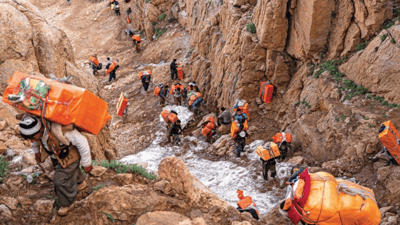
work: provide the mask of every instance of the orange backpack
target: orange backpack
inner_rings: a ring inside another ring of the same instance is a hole
[[[189,99],[189,106],[190,106],[194,103],[196,99],[201,97],[201,93],[197,92],[196,93],[191,95]]]
[[[165,109],[164,109],[161,114],[162,117],[166,123],[171,123],[171,124],[175,123],[178,119],[177,115]]]
[[[159,86],[157,86],[154,91],[154,95],[158,97],[160,95],[161,89]]]
[[[134,40],[140,43],[141,43],[141,39],[140,36],[134,35],[132,37],[133,41]]]
[[[139,72],[139,80],[142,79],[144,71],[140,71],[142,72]],[[150,70],[146,70],[150,77],[152,75],[152,71]]]
[[[292,141],[292,135],[290,133],[286,133],[282,132],[283,133],[278,133],[274,136],[272,138],[275,143],[279,143],[283,141],[285,138],[287,143],[291,143]]]
[[[99,62],[97,58],[95,57],[90,56],[89,59],[89,61],[93,63],[97,66],[99,65]]]
[[[202,134],[205,136],[209,134],[214,128],[215,130],[215,122],[214,117],[211,117],[211,116],[207,118],[208,123],[204,126],[202,130]]]
[[[115,68],[117,64],[115,63],[117,62],[113,61],[109,68],[110,69],[107,69],[106,73],[107,75],[111,73]]]
[[[252,198],[250,196],[246,196],[242,198],[237,204],[241,209],[245,209],[253,204]]]
[[[179,87],[182,93],[184,89],[184,85],[180,84],[182,85],[172,85],[171,89],[170,90],[170,94],[174,94],[173,91]]]

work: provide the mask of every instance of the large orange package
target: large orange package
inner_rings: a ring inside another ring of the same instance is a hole
[[[139,80],[142,79],[144,71],[139,72],[139,73],[138,77],[139,75]],[[146,70],[146,71],[149,75],[150,77],[152,75],[152,71],[150,70]]]
[[[181,80],[184,78],[183,67],[180,63],[177,68],[178,75],[178,79]]]
[[[195,93],[191,95],[190,94],[189,101],[189,106],[192,106],[195,101],[202,96],[201,93],[197,92]]]
[[[269,83],[270,82],[264,81],[266,82],[261,82],[260,86],[259,97],[266,103],[271,103],[274,89],[274,86]]]
[[[264,161],[266,161],[270,159],[275,158],[281,155],[280,154],[279,148],[276,143],[270,142],[271,149],[267,149],[262,146],[257,147],[256,151],[257,155],[261,157]]]
[[[108,75],[115,69],[116,65],[117,65],[115,61],[112,61],[112,63],[106,71],[107,76]]]
[[[166,123],[171,123],[171,124],[175,123],[178,119],[177,115],[165,109],[161,112],[161,117],[163,118]]]
[[[305,190],[305,187],[309,187],[309,193],[303,208],[296,207],[296,199],[287,198],[285,202],[286,205],[290,205],[289,213],[289,217],[294,223],[298,220],[292,220],[296,217],[308,224],[329,225],[337,224],[340,225],[379,225],[381,220],[381,216],[372,190],[361,186],[351,182],[340,179],[335,179],[331,174],[325,172],[309,173],[311,179],[309,184],[302,185],[301,188]],[[297,189],[292,190],[295,194],[300,187],[296,185],[293,186]],[[303,180],[300,175],[298,179]]]
[[[93,63],[97,66],[99,65],[99,62],[97,58],[95,57],[90,56],[89,59],[89,61]]]
[[[178,85],[172,85],[172,86],[170,90],[170,94],[174,94],[173,91],[177,88],[179,87],[182,93],[184,90],[184,85],[182,84]]]
[[[125,108],[127,107],[128,103],[128,99],[126,93],[122,92],[119,99],[117,106],[117,115],[121,117],[123,116]]]
[[[202,134],[205,136],[209,134],[214,128],[215,130],[215,121],[213,117],[210,117],[206,120],[209,121],[202,129]]]
[[[247,117],[248,121],[250,118],[249,109],[249,105],[247,102],[242,106],[237,107],[244,113],[246,114],[248,118]],[[234,111],[236,112],[237,110],[235,107]]]
[[[286,133],[283,132],[279,133],[278,133],[274,136],[272,138],[275,143],[280,143],[284,140],[286,140],[287,143],[291,143],[292,141],[292,135],[290,133]]]
[[[382,124],[385,126],[385,127],[383,131],[379,134],[379,138],[382,143],[390,153],[397,162],[399,165],[400,163],[400,135],[395,127],[391,121],[388,121]]]
[[[96,135],[111,117],[108,112],[108,107],[107,103],[90,92],[82,88],[70,84],[66,84],[43,77],[35,76],[30,76],[16,71],[13,76],[9,79],[8,86],[3,95],[3,102],[7,103],[32,114],[39,116],[44,112],[44,118],[62,125],[66,125],[73,124],[81,130],[92,134]],[[22,89],[26,90],[26,98],[22,103],[14,104],[8,100],[9,95],[17,95],[23,93]],[[46,95],[40,96],[36,90],[44,87],[48,87],[48,91]]]
[[[232,122],[231,129],[231,137],[234,137],[234,135],[238,130],[239,132],[239,127],[238,127],[239,125],[238,124],[240,123],[236,122]],[[244,124],[243,123],[244,127],[243,129],[244,131],[248,130],[248,126],[247,119]]]

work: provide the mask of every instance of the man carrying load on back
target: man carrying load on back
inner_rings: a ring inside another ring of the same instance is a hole
[[[106,74],[109,75],[109,82],[110,82],[114,79],[115,81],[116,77],[116,71],[119,67],[119,65],[117,65],[116,61],[113,60],[108,57],[107,58],[108,62],[106,66],[106,70],[107,68]]]
[[[140,78],[144,89],[147,93],[148,88],[150,83],[151,77],[150,73],[147,71],[143,71],[143,73],[141,77]]]
[[[241,152],[244,152],[245,142],[246,142],[246,138],[250,138],[250,135],[246,132],[248,131],[244,130],[244,126],[243,124],[239,124],[238,129],[239,127],[238,131],[236,131],[233,137],[235,144],[236,156],[239,157]]]
[[[170,137],[173,137],[173,143],[177,144],[178,145],[180,144],[181,140],[179,136],[179,135],[182,131],[181,122],[182,121],[178,120],[172,124],[171,128],[169,133],[168,142],[170,142]]]
[[[218,117],[218,126],[219,126],[218,130],[221,135],[229,133],[231,126],[231,116],[230,112],[223,107],[221,107],[221,113]]]
[[[31,146],[35,154],[36,161],[42,164],[42,153],[50,155],[55,170],[54,179],[54,189],[61,207],[57,213],[61,216],[65,216],[74,207],[74,203],[77,192],[86,188],[86,184],[85,177],[79,169],[79,165],[82,165],[83,170],[88,173],[92,170],[90,148],[87,139],[77,130],[71,126],[68,130],[62,128],[60,124],[46,122],[46,126],[39,118],[26,113],[19,124],[21,134],[24,139],[32,141]]]
[[[243,124],[247,119],[248,118],[246,114],[245,113],[241,113],[243,112],[238,108],[236,111],[236,112],[233,113],[233,119],[237,121],[241,124]]]
[[[93,55],[95,56],[90,56],[89,59],[90,67],[93,71],[93,74],[94,76],[98,74],[98,70],[101,70],[102,68],[102,64],[98,62],[97,55]]]

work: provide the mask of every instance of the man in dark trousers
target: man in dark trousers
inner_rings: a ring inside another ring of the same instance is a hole
[[[233,138],[235,142],[235,146],[236,152],[237,157],[240,157],[240,153],[243,152],[244,152],[244,150],[246,138],[250,138],[250,135],[246,132],[248,131],[243,130],[244,126],[243,124],[239,124],[239,130],[235,133]]]
[[[170,140],[171,135],[173,138],[173,142],[178,145],[181,141],[180,136],[179,138],[179,134],[182,132],[181,121],[179,120],[177,120],[172,126],[170,130],[169,136],[168,139]]]
[[[142,82],[144,90],[147,92],[150,82],[151,78],[150,74],[146,71],[145,72],[144,70],[143,75],[141,79],[141,83]]]
[[[165,105],[166,97],[167,97],[169,89],[168,91],[168,87],[169,87],[168,85],[164,85],[159,95],[160,104],[163,108]]]
[[[177,69],[176,59],[173,59],[173,60],[170,65],[171,79],[174,80],[178,78]]]

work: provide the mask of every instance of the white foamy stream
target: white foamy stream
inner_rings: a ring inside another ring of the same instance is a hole
[[[244,194],[252,197],[259,210],[260,214],[264,214],[270,211],[273,207],[277,205],[278,201],[274,194],[275,187],[270,191],[263,193],[259,191],[266,184],[261,175],[261,171],[257,171],[254,165],[261,163],[255,151],[256,147],[262,144],[263,140],[257,140],[246,146],[246,154],[250,160],[247,167],[240,166],[230,161],[212,161],[201,158],[194,154],[196,151],[200,151],[209,147],[208,143],[200,140],[195,147],[190,141],[190,148],[185,155],[179,156],[186,164],[191,173],[197,177],[203,184],[211,189],[215,193],[230,204],[235,207],[238,200],[236,190],[240,189],[244,190]],[[159,164],[163,158],[170,156],[175,156],[176,153],[181,152],[181,146],[167,146],[163,147],[159,144],[167,139],[165,137],[166,128],[160,125],[160,130],[156,133],[156,137],[148,148],[136,154],[127,156],[119,161],[129,163],[148,162],[148,170],[157,172]],[[174,109],[178,114],[178,116],[184,127],[192,118],[193,114],[187,108],[179,106],[168,106],[164,108],[168,110]],[[286,163],[277,163],[277,174],[278,178],[288,177],[290,172],[290,165]],[[189,141],[198,139],[194,137],[185,137],[182,141],[188,140]]]

